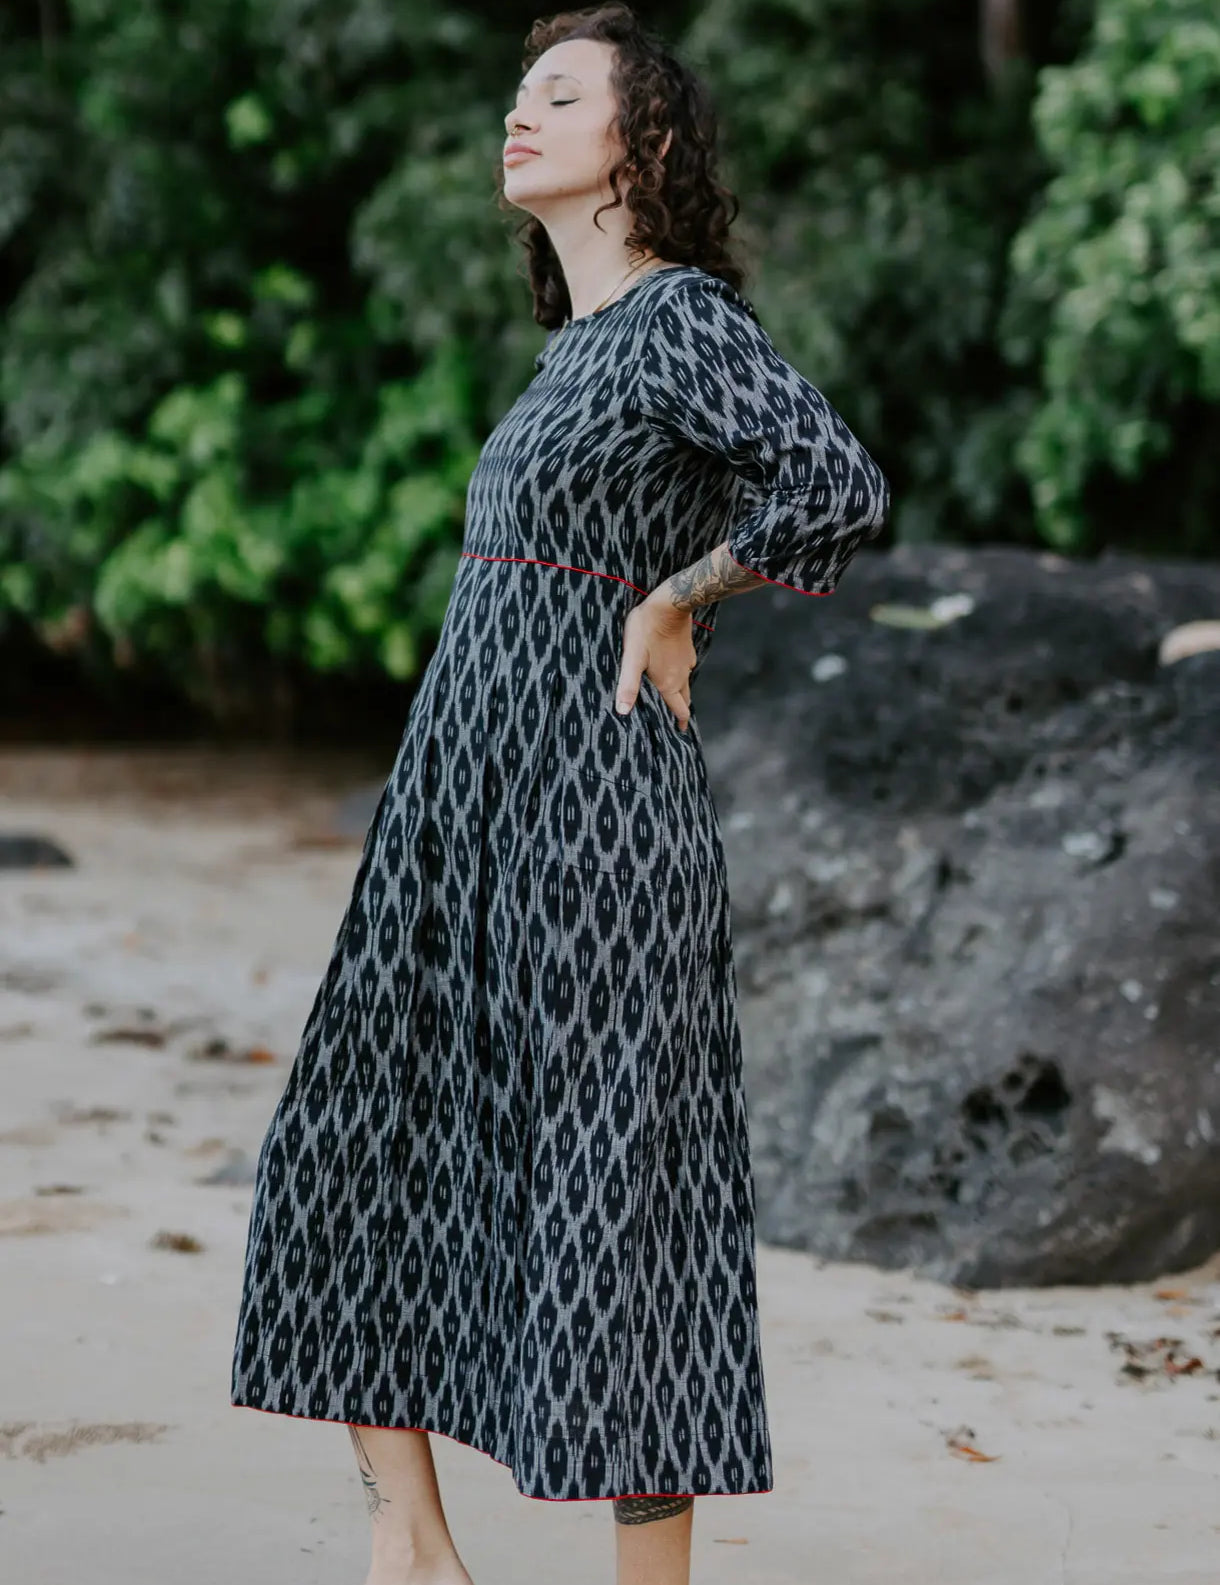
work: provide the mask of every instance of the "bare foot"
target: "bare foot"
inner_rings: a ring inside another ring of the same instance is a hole
[[[415,1568],[402,1572],[370,1571],[363,1585],[473,1585],[473,1580],[457,1558],[446,1564]]]

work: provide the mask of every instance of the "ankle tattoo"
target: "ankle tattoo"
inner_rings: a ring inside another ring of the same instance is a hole
[[[614,1517],[618,1524],[642,1524],[678,1515],[693,1506],[694,1497],[657,1495],[617,1498],[613,1500]]]
[[[348,1428],[356,1453],[359,1471],[366,1498],[369,1515],[375,1519],[383,1507],[389,1505],[389,1501],[380,1492],[377,1486],[375,1472],[356,1427],[349,1424]]]

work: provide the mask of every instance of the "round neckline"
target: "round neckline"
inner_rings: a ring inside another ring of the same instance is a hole
[[[654,277],[692,268],[689,264],[674,262],[651,270],[611,302],[600,308],[575,318],[570,318],[565,326],[558,327],[562,331],[574,330],[579,326],[604,317],[646,285]]]

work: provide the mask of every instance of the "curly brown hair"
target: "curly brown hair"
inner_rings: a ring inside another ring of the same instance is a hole
[[[727,233],[739,210],[738,200],[717,178],[717,118],[708,89],[624,3],[607,3],[543,18],[534,22],[525,40],[524,71],[557,42],[580,38],[606,42],[615,48],[610,81],[618,106],[616,125],[624,151],[607,178],[616,197],[595,211],[628,205],[634,221],[625,243],[631,252],[648,249],[667,262],[692,264],[740,289],[746,276],[730,247]],[[572,309],[567,286],[545,226],[531,215],[517,229],[516,238],[525,248],[536,322],[549,330],[561,325]],[[498,205],[503,209],[513,208],[504,197],[502,165],[496,167]],[[674,138],[663,162],[659,151],[669,130]]]

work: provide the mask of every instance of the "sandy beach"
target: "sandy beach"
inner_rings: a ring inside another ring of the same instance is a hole
[[[229,1406],[229,1371],[249,1204],[248,1168],[282,1085],[351,885],[359,845],[327,837],[332,798],[358,779],[358,768],[186,750],[79,754],[9,750],[0,757],[0,829],[54,837],[76,864],[0,876],[0,1260],[0,1454],[1,1578],[23,1585],[360,1585],[366,1565],[367,1519],[346,1431]],[[911,1276],[761,1248],[760,1283],[777,1489],[767,1496],[701,1499],[694,1520],[697,1585],[1213,1585],[1220,1577],[1220,1261],[1143,1286],[965,1293]],[[507,1471],[480,1453],[441,1441],[436,1450],[453,1531],[477,1585],[579,1585],[612,1579],[612,1519],[605,1503],[547,1504],[520,1498]]]

